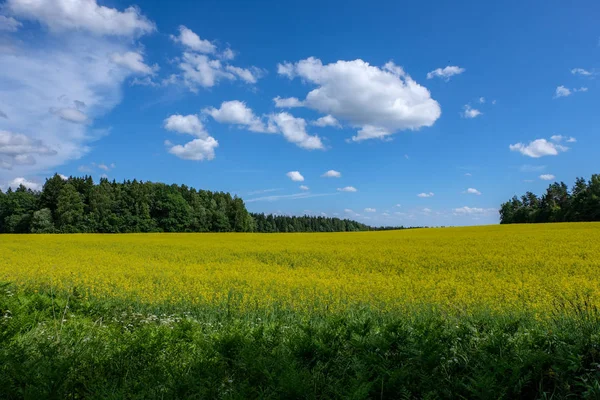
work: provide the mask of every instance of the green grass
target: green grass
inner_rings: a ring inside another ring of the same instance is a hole
[[[583,302],[558,305],[551,317],[541,321],[530,315],[500,315],[483,312],[466,315],[449,315],[433,310],[421,309],[408,314],[380,314],[367,310],[352,310],[336,317],[323,315],[305,316],[282,311],[268,314],[236,315],[223,309],[169,309],[137,304],[87,300],[75,293],[23,292],[10,285],[0,287],[0,398],[5,399],[93,399],[258,398],[313,399],[344,398],[469,399],[600,398],[600,317],[597,310]]]

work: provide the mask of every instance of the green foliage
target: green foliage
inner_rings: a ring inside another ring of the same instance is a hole
[[[600,175],[595,173],[587,183],[582,177],[577,179],[570,193],[566,184],[562,183],[554,183],[549,186],[545,194],[538,198],[535,194],[528,192],[520,198],[515,196],[507,202],[502,204],[500,210],[500,224],[522,223],[569,222],[594,221],[600,221]]]
[[[543,322],[531,315],[499,315],[482,312],[474,315],[453,316],[426,309],[417,309],[408,314],[383,315],[364,309],[351,310],[341,315],[315,315],[308,318],[283,311],[268,314],[232,315],[217,309],[173,309],[87,299],[78,289],[58,295],[50,290],[37,293],[17,291],[13,286],[2,285],[0,291],[0,397],[4,399],[37,398],[144,398],[296,398],[377,398],[470,399],[597,398],[600,393],[600,322],[598,311],[582,303],[562,304],[552,318]]]
[[[34,212],[33,217],[31,223],[31,233],[51,233],[55,232],[55,228],[53,223],[52,214],[51,210],[47,208],[42,209]]]
[[[355,221],[311,216],[294,217],[253,214],[248,212],[242,199],[228,193],[199,190],[182,185],[169,185],[158,183],[133,181],[111,182],[104,178],[96,185],[90,176],[63,178],[57,174],[47,180],[41,192],[34,192],[22,186],[15,191],[0,192],[0,233],[41,233],[60,232],[64,233],[87,232],[110,233],[153,232],[319,232],[356,231],[397,228],[373,228]]]

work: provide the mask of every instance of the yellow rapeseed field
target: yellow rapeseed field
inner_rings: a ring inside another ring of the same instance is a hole
[[[355,306],[367,306],[379,311],[389,311],[424,304],[451,310],[466,311],[481,307],[493,310],[515,310],[548,311],[558,299],[582,295],[600,305],[600,223],[578,223],[426,229],[382,232],[308,234],[244,234],[8,235],[0,236],[0,281],[9,281],[31,290],[51,287],[55,290],[80,290],[95,298],[116,298],[152,304],[166,303],[185,304],[226,304],[239,310],[288,309],[298,311],[342,311]]]

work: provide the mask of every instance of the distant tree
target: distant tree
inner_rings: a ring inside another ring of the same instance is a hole
[[[51,233],[55,232],[52,214],[50,208],[44,208],[34,212],[31,223],[31,233]]]
[[[76,190],[74,186],[68,183],[63,186],[58,197],[56,213],[57,215],[57,226],[62,232],[71,233],[81,232],[83,227],[84,215],[84,203],[81,194]]]
[[[586,221],[600,221],[600,175],[596,174],[591,177],[590,181],[586,182],[583,178],[577,178],[571,193],[566,184],[557,182],[550,184],[543,196],[539,198],[529,191],[519,200],[516,196],[507,202],[502,204],[499,211],[501,224],[520,223],[561,222]]]

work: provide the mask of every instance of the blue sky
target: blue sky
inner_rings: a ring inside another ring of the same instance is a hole
[[[374,225],[463,225],[497,223],[499,203],[528,190],[541,194],[554,179],[571,185],[577,176],[587,177],[598,171],[600,47],[600,3],[594,1],[464,2],[345,2],[217,1],[145,2],[76,0],[8,0],[0,3],[0,188],[22,184],[37,188],[53,173],[158,181],[231,192],[244,198],[250,211],[349,217]]]

